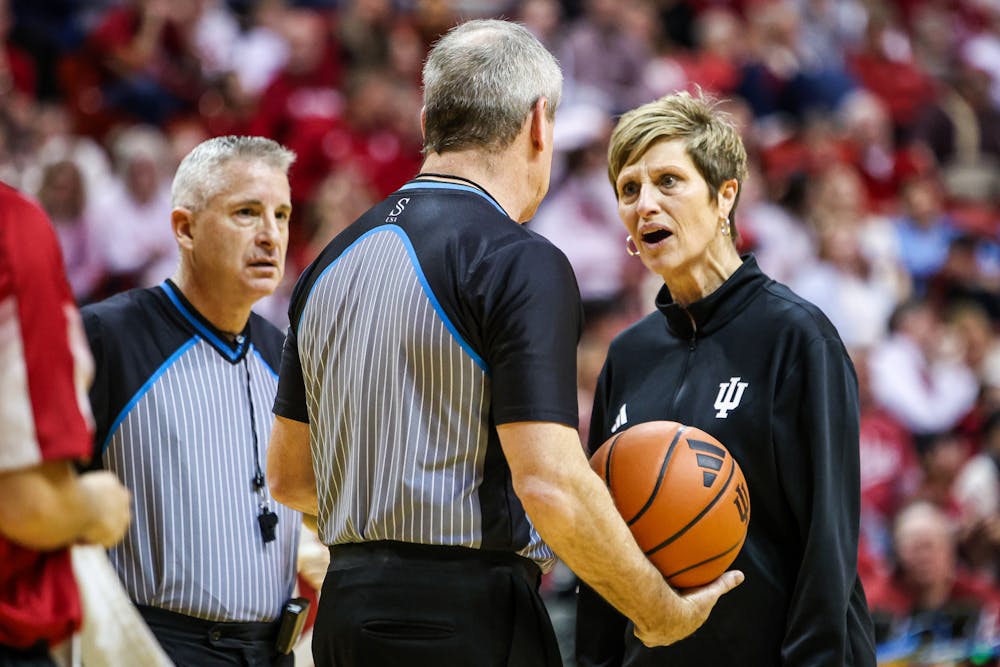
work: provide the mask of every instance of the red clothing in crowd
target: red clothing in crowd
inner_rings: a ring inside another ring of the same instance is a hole
[[[959,570],[947,598],[940,606],[942,608],[954,606],[968,606],[980,609],[980,613],[986,617],[985,624],[995,627],[1000,617],[1000,593],[990,583],[963,570]],[[920,608],[914,594],[896,574],[885,578],[866,581],[866,596],[871,610],[887,612],[898,618],[904,618],[920,612],[929,610]]]
[[[0,382],[4,401],[0,411],[0,471],[10,471],[33,467],[45,461],[86,458],[90,453],[92,420],[80,378],[86,377],[90,356],[64,270],[56,235],[42,210],[7,185],[0,183]],[[79,626],[82,610],[67,548],[44,553],[22,547],[0,536],[0,645],[24,649],[45,640],[50,646],[70,636]]]
[[[911,435],[896,419],[880,408],[872,408],[863,412],[860,419],[859,450],[861,465],[861,496],[863,511],[874,512],[889,523],[905,502],[909,500],[919,487],[922,473]]]

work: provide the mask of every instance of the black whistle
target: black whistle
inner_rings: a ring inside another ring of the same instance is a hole
[[[276,526],[278,522],[278,516],[266,507],[262,507],[258,517],[258,521],[263,543],[273,542],[276,538]]]

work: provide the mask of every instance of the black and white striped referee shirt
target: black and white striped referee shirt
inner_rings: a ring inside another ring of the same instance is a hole
[[[96,422],[95,444],[104,466],[115,473],[132,492],[133,519],[124,541],[110,550],[110,557],[132,601],[208,620],[246,622],[276,620],[294,585],[300,515],[266,496],[271,510],[279,515],[275,541],[264,544],[257,521],[259,498],[252,484],[256,469],[252,427],[256,432],[259,465],[263,471],[273,418],[270,411],[277,385],[276,369],[282,341],[281,332],[254,313],[238,340],[231,343],[191,306],[170,280],[154,288],[131,290],[81,310],[98,371],[90,395]]]
[[[542,420],[577,426],[576,347],[581,325],[579,291],[566,256],[545,239],[511,220],[488,194],[469,186],[415,180],[381,202],[333,240],[301,277],[293,295],[275,413],[309,424],[319,499],[320,536],[326,544],[389,540],[518,552],[547,567],[554,557],[530,523],[512,487],[510,473],[498,441],[496,424]]]

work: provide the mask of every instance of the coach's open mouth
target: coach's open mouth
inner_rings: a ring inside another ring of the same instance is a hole
[[[666,229],[656,229],[642,234],[642,241],[648,244],[655,244],[672,236],[672,232]]]

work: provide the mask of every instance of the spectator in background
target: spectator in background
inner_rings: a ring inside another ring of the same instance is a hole
[[[337,45],[332,38],[326,18],[316,12],[303,9],[292,9],[284,20],[284,32],[290,47],[288,63],[262,94],[260,107],[251,126],[253,134],[271,137],[286,145],[298,155],[295,168],[290,175],[293,195],[300,209],[313,197],[314,190],[333,165],[345,161],[356,148],[350,135],[352,98],[357,105],[358,82],[369,77],[353,69],[349,81]],[[397,107],[392,94],[383,92],[392,88],[393,83],[386,81],[373,83],[380,105],[369,122],[382,127]],[[298,239],[299,230],[293,228],[293,241]]]
[[[996,410],[987,417],[982,425],[979,453],[966,462],[959,473],[954,485],[954,496],[962,511],[963,534],[961,542],[962,552],[979,573],[990,578],[994,585],[1000,584],[1000,410]]]
[[[997,244],[972,234],[960,233],[952,238],[943,265],[928,279],[927,298],[940,311],[964,302],[970,302],[978,305],[987,313],[994,325],[1000,325],[1000,273],[990,271],[989,255],[997,252]]]
[[[392,28],[397,19],[397,14],[390,0],[348,0],[341,5],[334,30],[347,67],[359,69],[369,69],[385,67],[389,64]]]
[[[927,151],[909,144],[898,144],[895,130],[886,105],[881,99],[869,91],[859,88],[845,98],[836,112],[836,118],[842,127],[842,137],[845,159],[857,169],[864,182],[866,192],[874,212],[889,215],[895,212],[900,191],[907,179],[918,178],[928,170],[933,158]]]
[[[192,32],[192,39],[205,77],[211,81],[234,75],[234,84],[241,94],[255,100],[284,66],[288,57],[288,46],[280,31],[285,12],[283,3],[278,0],[263,0],[242,4],[243,14],[233,12],[234,2],[223,0],[200,0],[203,4]]]
[[[367,210],[376,203],[377,197],[371,185],[355,166],[346,163],[333,170],[321,181],[314,194],[313,200],[305,214],[308,242],[297,256],[296,265],[300,270],[293,272],[295,276],[318,256],[324,247],[336,236]]]
[[[896,15],[896,9],[890,2],[869,5],[863,41],[858,49],[848,53],[848,66],[850,72],[862,86],[878,97],[885,103],[894,127],[905,136],[911,132],[915,122],[925,106],[933,101],[936,92],[934,82],[914,59],[908,34]]]
[[[121,131],[112,144],[116,178],[106,191],[94,199],[93,218],[102,237],[115,241],[103,244],[105,263],[118,290],[136,286],[151,286],[169,276],[177,262],[177,248],[171,229],[162,221],[170,219],[169,152],[165,137],[158,129],[147,126],[133,126]]]
[[[67,160],[72,161],[79,169],[87,196],[88,205],[92,203],[95,197],[107,189],[113,179],[111,161],[105,148],[93,138],[76,132],[73,126],[73,121],[65,106],[54,104],[47,104],[33,109],[38,136],[38,142],[22,175],[23,190],[29,192],[37,192],[41,186],[43,169],[52,163]]]
[[[890,297],[893,304],[907,297],[911,290],[910,279],[899,258],[899,251],[894,229],[889,219],[882,215],[872,212],[862,178],[855,167],[837,159],[835,155],[827,155],[823,161],[815,160],[816,170],[807,184],[808,200],[806,218],[818,237],[830,230],[844,228],[851,229],[867,267],[867,281]]]
[[[861,484],[861,531],[870,554],[880,562],[888,560],[891,552],[891,527],[894,515],[915,493],[921,481],[922,472],[911,434],[903,425],[874,400],[869,369],[869,351],[864,348],[852,348],[851,356],[857,374],[860,412],[860,430],[859,441]]]
[[[939,433],[953,428],[974,405],[979,387],[975,376],[950,345],[954,339],[944,336],[940,317],[925,300],[911,299],[897,306],[889,320],[889,336],[874,347],[870,360],[872,387],[875,400],[914,434]]]
[[[971,444],[958,428],[945,431],[925,433],[914,436],[914,447],[918,457],[921,471],[920,481],[911,498],[929,501],[944,512],[952,519],[957,521],[961,515],[961,509],[954,495],[954,483],[962,467],[971,454]]]
[[[111,547],[121,540],[129,523],[129,493],[110,473],[102,471],[77,474],[73,463],[89,459],[91,453],[92,417],[85,396],[94,369],[61,262],[57,240],[42,210],[10,187],[0,184],[0,378],[4,405],[0,413],[0,487],[4,490],[0,509],[0,663],[6,667],[54,667],[50,650],[75,632],[81,623],[81,605],[70,561],[69,547],[79,542]]]
[[[652,97],[662,96],[683,89],[692,90],[697,87],[707,92],[718,93],[731,93],[740,81],[742,62],[746,55],[745,25],[741,17],[733,10],[723,7],[709,7],[693,18],[690,31],[697,47],[689,50],[677,48],[673,43],[661,45],[658,55],[646,65],[643,77]],[[668,33],[674,31],[664,26]]]
[[[87,207],[87,192],[83,178],[77,164],[69,159],[47,165],[44,169],[38,198],[43,208],[50,217],[58,237],[70,285],[76,302],[81,304],[89,301],[95,295],[106,275],[106,267],[103,260],[104,239],[99,235]]]
[[[162,125],[178,114],[194,108],[202,90],[203,82],[200,63],[191,32],[199,13],[199,3],[194,0],[130,0],[107,10],[87,37],[88,52],[98,76],[100,89],[99,104],[104,112],[127,121]]]
[[[757,118],[768,117],[779,122],[804,120],[812,111],[828,112],[836,107],[840,101],[855,85],[842,66],[835,61],[824,60],[818,52],[811,51],[812,44],[805,43],[800,16],[790,0],[765,0],[755,4],[754,11],[748,13],[749,43],[749,54],[743,65],[739,84],[735,91],[749,103]]]
[[[581,103],[611,106],[611,111],[616,114],[645,102],[652,96],[643,83],[643,74],[652,54],[652,45],[639,39],[630,38],[625,29],[621,2],[615,0],[584,0],[584,14],[569,25],[557,53],[566,81],[566,105]],[[641,2],[644,0],[625,0],[625,2]]]
[[[30,55],[9,40],[12,24],[12,19],[8,0],[0,0],[0,94],[4,95],[19,94],[33,97],[36,93],[36,73],[34,61]]]
[[[553,52],[558,51],[559,33],[562,28],[562,7],[558,0],[522,0],[518,5],[518,14],[517,19],[548,49]]]
[[[994,105],[990,96],[990,79],[988,74],[966,59],[958,56],[950,69],[943,92],[936,101],[925,108],[915,129],[916,138],[927,145],[933,153],[941,170],[943,181],[949,198],[993,207],[1000,192],[1000,108]]]
[[[351,162],[369,182],[378,197],[383,197],[394,191],[417,173],[421,163],[420,124],[420,100],[417,90],[383,70],[360,70],[352,73],[345,85],[345,105],[342,116],[322,137],[322,173],[326,173],[336,164]]]
[[[981,12],[982,20],[972,28],[973,35],[964,41],[961,49],[963,58],[989,74],[991,82],[990,88],[992,103],[995,108],[1000,108],[1000,7],[986,3],[978,3],[977,9]]]
[[[899,191],[902,211],[893,221],[899,250],[899,257],[911,278],[915,293],[919,295],[926,294],[928,282],[944,265],[952,241],[958,233],[953,220],[944,209],[943,194],[939,182],[935,176],[928,174],[921,176],[916,176],[903,183]]]
[[[750,246],[762,270],[779,282],[790,284],[803,267],[815,261],[817,252],[814,230],[807,223],[804,217],[807,211],[806,178],[802,172],[780,179],[768,179],[757,163],[750,161],[749,174],[742,192],[738,216],[741,226],[745,224],[746,236],[752,240]]]
[[[959,424],[964,434],[973,436],[974,449],[979,449],[978,435],[974,432],[981,428],[983,420],[997,407],[990,400],[989,389],[991,382],[996,382],[991,377],[991,359],[1000,357],[1000,331],[984,309],[976,302],[961,302],[948,308],[946,315],[948,334],[954,338],[957,350],[967,367],[972,371],[980,385],[980,393],[972,412]]]
[[[958,562],[956,535],[950,520],[944,512],[928,501],[917,501],[901,510],[894,523],[893,536],[895,559],[891,575],[875,584],[867,591],[870,606],[874,613],[882,612],[889,615],[897,632],[925,635],[927,639],[972,639],[980,628],[994,628],[992,636],[979,638],[992,642],[997,641],[996,628],[1000,626],[1000,596],[988,583],[968,572]]]
[[[866,257],[862,253],[858,231],[853,224],[824,225],[819,231],[819,244],[818,261],[802,265],[790,286],[795,292],[821,309],[835,327],[848,348],[858,346],[868,347],[879,341],[885,334],[887,322],[895,302],[893,292],[875,278]]]
[[[585,310],[592,306],[626,300],[644,274],[640,263],[629,261],[629,257],[620,250],[623,238],[615,195],[607,186],[606,145],[612,128],[610,115],[603,108],[587,105],[576,105],[562,110],[554,133],[554,147],[561,158],[551,193],[547,197],[528,227],[549,239],[567,255],[576,276]]]
[[[17,45],[16,50],[29,59],[36,91],[40,100],[52,102],[60,100],[60,91],[58,69],[62,58],[80,45],[84,36],[84,18],[87,8],[98,3],[83,2],[83,0],[50,0],[44,3],[38,3],[31,0],[3,0],[2,4],[6,9],[5,18],[13,23],[10,37]]]

